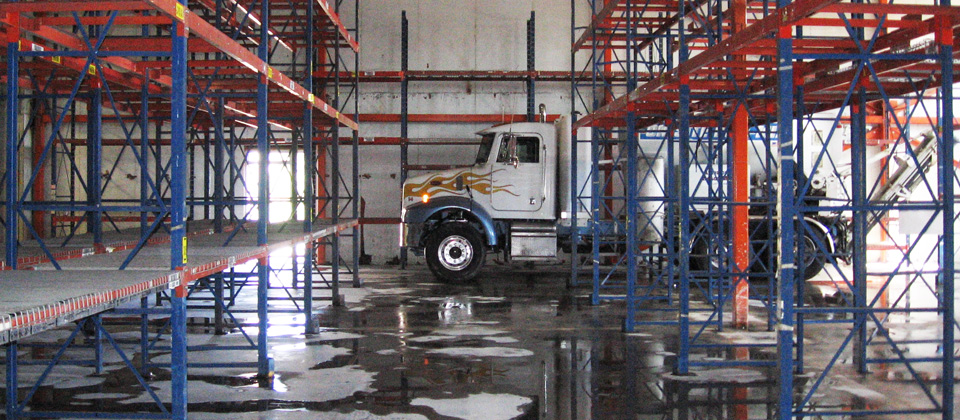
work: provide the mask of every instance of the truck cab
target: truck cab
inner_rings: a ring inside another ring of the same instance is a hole
[[[473,166],[436,172],[409,178],[403,185],[401,220],[401,245],[418,255],[424,255],[431,271],[442,281],[460,282],[472,279],[482,267],[487,251],[502,251],[513,244],[519,247],[510,254],[522,258],[553,258],[556,254],[558,125],[547,123],[516,123],[498,126],[479,132],[480,146]]]

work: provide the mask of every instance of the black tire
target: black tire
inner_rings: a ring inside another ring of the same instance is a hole
[[[432,273],[441,281],[449,283],[465,283],[475,278],[484,264],[485,254],[485,247],[480,233],[467,223],[448,223],[441,226],[429,234],[426,241],[425,256],[428,266]]]
[[[713,222],[709,225],[700,225],[692,235],[689,254],[690,267],[691,273],[703,275],[710,273],[717,273],[721,270],[722,264],[722,259],[726,251],[722,245],[718,243],[712,243],[709,239],[710,231],[717,232],[726,232],[728,228],[726,223]]]
[[[827,245],[826,239],[823,233],[819,231],[816,227],[811,226],[809,231],[804,230],[803,255],[799,257],[803,259],[800,265],[803,270],[804,280],[809,280],[821,272],[826,263],[826,255],[821,250],[821,244]]]

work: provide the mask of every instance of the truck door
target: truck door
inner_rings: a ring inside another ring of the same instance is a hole
[[[491,205],[496,211],[507,211],[534,212],[539,210],[542,206],[544,198],[544,149],[542,139],[536,134],[506,134],[501,140],[499,150],[496,161],[492,164],[491,181],[492,186]]]

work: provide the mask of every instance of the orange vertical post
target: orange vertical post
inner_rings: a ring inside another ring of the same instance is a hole
[[[748,324],[749,294],[749,286],[746,275],[749,265],[750,242],[749,237],[749,121],[748,111],[744,103],[739,102],[734,105],[733,121],[731,132],[733,155],[731,176],[732,174],[733,199],[735,203],[732,210],[732,221],[733,255],[736,274],[734,278],[733,319],[735,328],[746,328]],[[735,0],[733,4],[733,32],[738,32],[746,26],[746,0]]]
[[[733,319],[734,327],[744,329],[748,328],[749,306],[749,286],[747,274],[749,267],[750,250],[749,227],[749,116],[745,102],[738,102],[734,105],[731,135],[733,156],[731,173],[734,205],[732,211],[731,235],[733,240],[734,275]],[[732,418],[736,420],[745,420],[749,418],[749,408],[746,403],[749,396],[749,389],[745,387],[737,387],[733,391],[734,404],[732,408]],[[733,0],[732,32],[738,32],[746,27],[746,0]],[[749,349],[741,347],[734,349],[736,360],[749,360]],[[743,59],[746,57],[740,56],[734,59]]]

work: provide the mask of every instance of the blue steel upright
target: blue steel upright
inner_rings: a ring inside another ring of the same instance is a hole
[[[18,173],[18,163],[17,154],[10,152],[17,150],[19,134],[18,124],[19,98],[18,92],[19,68],[19,44],[17,36],[19,32],[19,14],[13,13],[11,17],[15,24],[12,28],[8,28],[7,59],[7,74],[6,119],[6,175],[5,192],[6,190],[5,210],[5,260],[7,267],[17,269],[18,218],[18,177],[13,175]]]
[[[171,223],[170,238],[170,269],[183,271],[186,261],[186,227],[185,223],[187,174],[186,159],[187,149],[186,145],[187,115],[186,97],[187,71],[187,35],[184,23],[174,17],[171,38],[172,42],[171,55],[171,76],[172,80],[171,99],[170,192],[171,203],[170,212]],[[188,393],[187,388],[186,293],[186,283],[181,277],[181,284],[175,288],[171,301],[171,386],[172,390],[171,413],[174,420],[185,420],[187,416]]]
[[[400,184],[401,188],[408,176],[408,170],[407,166],[409,149],[408,142],[409,108],[409,81],[407,75],[409,68],[409,56],[408,52],[409,44],[409,24],[406,16],[406,12],[404,9],[401,14],[401,66],[400,97]],[[401,268],[406,268],[408,261],[408,250],[403,246],[400,251],[400,262]]]
[[[270,130],[269,119],[269,81],[267,77],[273,71],[269,69],[270,56],[269,23],[269,1],[260,0],[260,9],[261,27],[259,35],[258,57],[269,67],[259,74],[256,94],[257,148],[259,154],[258,173],[259,171],[257,209],[258,213],[257,230],[257,243],[261,246],[267,245],[269,217],[269,134]],[[270,270],[268,256],[259,260],[257,268],[258,272],[257,304],[258,326],[257,344],[258,354],[258,377],[266,379],[273,375],[268,354],[267,330],[269,326],[268,317],[268,297]]]
[[[679,197],[678,231],[677,280],[679,285],[678,298],[679,309],[678,320],[678,356],[674,370],[677,374],[684,375],[689,373],[691,341],[690,336],[690,276],[690,245],[691,226],[690,213],[692,205],[690,193],[690,176],[691,159],[690,155],[691,135],[690,109],[691,105],[691,92],[688,77],[682,76],[679,86],[679,101],[675,116],[678,121],[676,137],[678,139],[679,155],[678,169]],[[689,35],[682,24],[677,30],[680,45],[679,62],[685,62],[690,55],[687,39]],[[679,6],[679,15],[685,16],[687,12],[685,2],[680,1]]]
[[[867,108],[866,89],[861,86],[855,90],[855,95],[852,99],[850,128],[851,134],[851,173],[852,205],[854,209],[866,207],[868,203],[867,172],[867,156],[866,139],[867,135],[866,116]],[[853,253],[852,257],[853,273],[853,307],[858,308],[867,308],[867,211],[858,211],[853,212]],[[853,315],[853,361],[858,372],[864,374],[868,372],[867,363],[867,312],[859,311]]]
[[[314,123],[313,116],[314,108],[312,103],[305,103],[302,128],[305,169],[304,202],[304,216],[303,231],[309,233],[313,231],[313,224],[315,215],[316,199],[314,189],[314,185],[316,181],[316,165],[314,153]],[[317,327],[313,320],[313,280],[315,241],[310,241],[305,244],[305,254],[303,269],[303,311],[305,326],[305,334],[317,334]],[[314,31],[306,31],[306,42],[308,46],[305,50],[306,60],[306,75],[303,86],[310,92],[314,92],[313,74],[314,70]],[[310,1],[307,6],[307,21],[310,28],[314,27],[315,3]]]
[[[90,90],[90,99],[88,111],[87,130],[87,201],[90,209],[87,213],[87,222],[90,233],[92,233],[94,245],[100,247],[103,243],[103,214],[101,210],[102,206],[102,126],[102,89],[98,87],[102,84],[97,76],[92,76],[90,82],[96,86]],[[102,68],[97,74],[102,74]]]
[[[794,179],[795,175],[793,117],[794,101],[793,66],[793,44],[790,25],[780,26],[777,36],[777,112],[780,166],[778,212],[781,218],[778,251],[780,258],[778,278],[777,319],[776,331],[777,337],[777,369],[779,373],[778,382],[778,418],[782,420],[791,419],[793,414],[793,391],[794,369],[793,349],[794,341],[794,318],[796,266],[795,249],[795,221],[798,216],[796,211]],[[789,0],[777,0],[777,7],[781,8],[790,4]]]
[[[938,166],[940,193],[942,200],[943,237],[940,252],[940,284],[942,288],[940,292],[943,354],[942,369],[942,411],[941,416],[943,420],[953,419],[955,386],[954,382],[955,360],[955,275],[956,245],[955,237],[956,209],[955,182],[956,178],[954,124],[953,100],[954,76],[954,35],[951,17],[941,16],[938,22],[937,38],[941,76],[941,106],[940,149]],[[950,0],[942,0],[942,5],[951,6]]]

